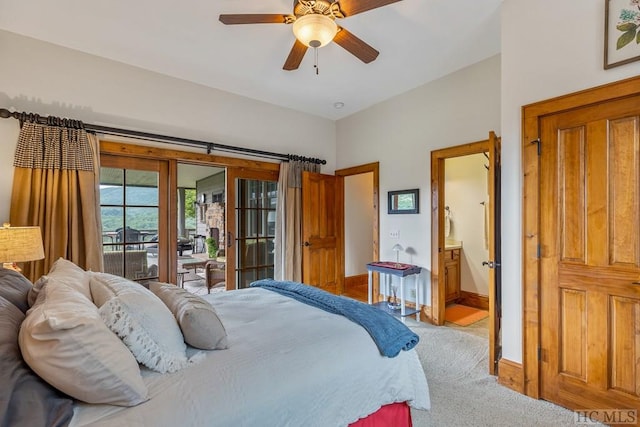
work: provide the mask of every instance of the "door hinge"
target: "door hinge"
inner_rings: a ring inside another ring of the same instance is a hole
[[[532,144],[537,144],[537,153],[539,157],[541,153],[541,140],[542,139],[538,138],[530,142]]]
[[[540,244],[537,244],[536,255],[536,256],[539,260],[541,256],[541,248]]]
[[[541,347],[538,347],[537,350],[537,355],[538,361],[541,361],[542,359],[542,351]]]

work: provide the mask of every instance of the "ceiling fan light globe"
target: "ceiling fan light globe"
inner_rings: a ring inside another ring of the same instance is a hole
[[[331,42],[335,36],[338,30],[337,24],[330,18],[324,15],[318,14],[309,14],[299,17],[293,24],[293,31],[295,36],[300,42],[306,46],[315,48],[324,46]]]

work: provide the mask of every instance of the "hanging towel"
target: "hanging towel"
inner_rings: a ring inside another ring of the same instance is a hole
[[[444,221],[444,235],[447,239],[450,235],[451,221],[451,217],[450,210],[446,208],[445,212]]]

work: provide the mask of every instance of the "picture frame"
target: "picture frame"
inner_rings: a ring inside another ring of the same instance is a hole
[[[419,214],[419,189],[407,189],[409,190],[388,191],[388,214]]]
[[[605,23],[604,46],[604,69],[608,69],[640,60],[640,4],[634,0],[605,0]]]

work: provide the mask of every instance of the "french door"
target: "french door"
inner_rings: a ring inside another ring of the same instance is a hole
[[[238,168],[227,168],[227,228],[228,232],[225,241],[227,246],[226,251],[226,290],[245,288],[249,286],[251,282],[265,278],[274,278],[274,250],[276,215],[278,173],[274,171],[261,171]]]
[[[119,157],[102,154],[101,159],[100,186],[100,202],[102,225],[102,240],[104,271],[110,273],[138,281],[157,280],[166,281],[170,277],[167,239],[168,209],[168,165],[166,161]]]

